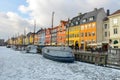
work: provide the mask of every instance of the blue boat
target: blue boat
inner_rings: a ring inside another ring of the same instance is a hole
[[[71,48],[67,47],[45,47],[42,49],[42,53],[43,57],[47,58],[48,59],[55,60],[53,61],[67,62],[71,62],[69,63],[74,62],[75,58],[74,59],[74,55]]]

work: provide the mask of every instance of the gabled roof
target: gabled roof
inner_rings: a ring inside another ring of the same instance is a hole
[[[83,19],[87,19],[87,21],[85,23],[90,22],[88,19],[88,18],[93,17],[94,17],[94,20],[92,21],[96,21],[98,13],[102,10],[104,9],[102,8],[98,8],[100,9],[95,8],[94,10],[86,13],[85,16],[83,16],[82,20],[81,18],[81,23],[83,23],[82,21]]]
[[[67,27],[70,26],[73,27],[71,26],[76,26],[82,24],[96,21],[97,20],[97,16],[99,13],[100,12],[105,9],[101,8],[98,8],[100,9],[95,8],[94,10],[83,14],[80,14],[79,16],[73,17],[70,21],[69,19],[69,23],[65,26]],[[89,18],[93,18],[93,20],[89,20]],[[86,21],[84,23],[83,20],[86,19]]]
[[[29,36],[34,33],[30,32],[26,35]]]
[[[69,21],[66,25],[67,28],[69,25],[72,26],[71,24],[75,25],[73,26],[80,25],[81,21],[81,20],[86,13],[82,14],[81,14],[75,17],[74,17],[70,20]],[[79,24],[76,24],[76,20],[78,23]]]
[[[105,21],[110,20],[108,19],[110,18],[106,17],[102,20]]]
[[[120,9],[111,14],[112,15],[119,14],[120,13]]]

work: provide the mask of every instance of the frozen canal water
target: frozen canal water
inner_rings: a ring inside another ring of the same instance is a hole
[[[28,54],[22,53],[18,51],[14,51],[14,50],[3,47],[0,47],[0,80],[120,80],[120,70],[113,69],[104,67],[97,66],[90,64],[79,62],[76,61],[75,63],[62,63],[49,60],[42,57],[41,55],[37,54]]]

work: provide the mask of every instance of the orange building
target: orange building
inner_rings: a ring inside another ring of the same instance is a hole
[[[81,28],[80,30],[81,34],[81,47],[83,50],[83,47],[85,51],[87,47],[91,46],[95,47],[100,43],[102,43],[103,37],[102,35],[103,29],[102,30],[103,20],[106,16],[106,14],[103,8],[97,9],[96,7],[93,11],[89,12],[86,13],[83,17],[81,21],[81,26],[80,24]]]
[[[57,29],[57,45],[61,45],[65,44],[66,40],[66,27],[65,26],[67,22],[68,21],[64,21],[62,20],[61,19],[60,24]]]
[[[96,38],[97,40],[96,35],[96,22],[89,22],[91,23],[82,24],[81,27],[81,32],[80,30],[81,34],[81,47],[83,50],[84,46],[88,46],[86,45],[96,43]],[[85,44],[84,45],[84,43],[85,43]]]

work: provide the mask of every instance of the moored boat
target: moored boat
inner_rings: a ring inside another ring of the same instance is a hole
[[[26,47],[26,52],[29,53],[37,53],[37,46],[34,45],[30,45]]]
[[[42,49],[42,53],[43,57],[56,61],[65,62],[74,62],[74,59],[75,61],[74,55],[71,48],[67,47],[45,47]]]

